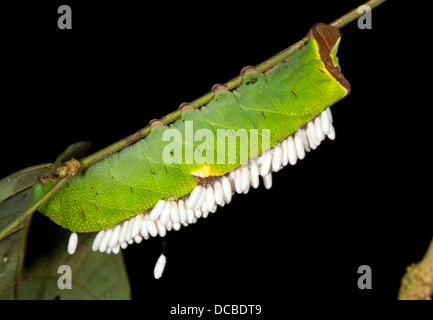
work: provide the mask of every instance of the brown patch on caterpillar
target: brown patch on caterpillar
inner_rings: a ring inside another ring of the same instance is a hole
[[[84,221],[86,221],[86,217],[83,209],[82,208],[80,212],[81,216],[81,219]]]
[[[160,127],[164,125],[163,122],[158,119],[154,119],[150,121],[151,130],[155,128]]]
[[[214,91],[215,95],[218,92],[223,91],[227,91],[227,88],[224,86],[220,84],[216,84],[212,86],[211,91]]]
[[[178,108],[178,109],[182,109],[184,107],[191,104],[189,103],[191,102],[184,102],[180,104]]]
[[[261,113],[262,115],[264,119],[265,117],[265,115],[262,111]]]
[[[190,105],[189,105],[187,106],[186,106],[182,108],[182,112],[189,111],[195,110],[194,109],[194,107]]]
[[[322,23],[319,23],[314,26],[311,29],[314,37],[318,42],[320,38],[322,46],[324,45],[328,51],[331,51],[335,44],[337,42],[341,35],[340,31],[338,29]]]
[[[193,111],[195,109],[192,105],[191,106],[189,102],[185,102],[181,104],[180,103],[179,109],[181,109],[181,113],[188,111]]]
[[[194,180],[197,185],[207,185],[212,182],[216,180],[219,176],[220,178],[222,176],[218,173],[213,172],[212,169],[209,165],[205,164],[204,164],[195,171],[190,173]]]
[[[257,78],[253,78],[245,83],[247,84],[245,85],[248,85],[253,84],[257,82]]]
[[[290,92],[294,95],[294,97],[298,98],[297,97],[297,94],[293,91]]]
[[[202,177],[191,173],[191,175],[193,178],[196,184],[204,187],[207,187],[208,185],[212,185],[212,184],[222,178],[220,177],[222,176],[212,176]]]
[[[202,184],[205,179],[206,178],[203,178],[194,174],[191,174],[191,175],[193,178],[197,186],[198,185],[202,185]]]
[[[244,76],[249,73],[255,72],[259,72],[258,71],[254,66],[247,66],[243,68],[242,67],[240,74]]]
[[[318,68],[317,67],[317,71],[321,72],[320,73],[324,74],[324,71],[322,69]]]
[[[350,85],[341,72],[341,68],[338,66],[334,66],[332,59],[330,56],[330,52],[338,40],[342,36],[339,30],[326,24],[322,23],[318,23],[311,28],[308,35],[314,38],[317,42],[319,47],[319,51],[320,57],[324,64],[326,68],[331,74],[347,91],[346,96],[350,91]]]
[[[218,92],[224,91],[228,91],[228,90],[225,86],[218,84],[217,84],[212,87],[212,90],[214,93],[215,96]],[[215,101],[219,101],[219,99],[214,97]]]

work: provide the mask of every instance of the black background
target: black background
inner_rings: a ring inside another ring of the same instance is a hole
[[[267,310],[288,308],[293,301],[316,300],[334,301],[395,300],[406,266],[421,259],[432,237],[431,211],[427,203],[431,194],[429,158],[430,134],[428,82],[423,80],[431,70],[423,63],[428,57],[422,28],[409,19],[409,11],[390,1],[373,10],[372,30],[359,30],[356,20],[343,28],[339,54],[342,71],[352,86],[352,93],[332,108],[337,140],[324,142],[295,166],[287,168],[273,175],[274,183],[271,190],[260,188],[242,196],[235,196],[232,203],[194,225],[167,235],[167,264],[163,279],[153,280],[153,267],[161,251],[162,238],[151,239],[124,251],[134,299],[164,310],[177,303],[193,305],[214,304],[262,304]],[[176,109],[180,103],[192,100],[208,92],[214,83],[223,83],[236,76],[243,66],[258,64],[302,38],[316,22],[330,22],[359,5],[361,1],[274,2],[266,1],[227,3],[158,2],[138,5],[131,2],[94,2],[54,1],[38,4],[28,1],[12,6],[1,5],[2,30],[1,103],[2,113],[0,126],[2,177],[28,166],[53,161],[65,147],[76,141],[90,140],[98,150],[146,126],[151,119],[159,118]],[[373,270],[373,290],[359,290],[357,268],[365,263]],[[63,3],[72,7],[72,30],[59,30],[57,9]]]

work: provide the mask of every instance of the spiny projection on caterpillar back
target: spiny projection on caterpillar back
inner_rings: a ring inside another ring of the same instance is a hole
[[[241,85],[231,92],[222,86],[216,86],[214,99],[198,110],[187,104],[181,105],[182,117],[166,127],[161,121],[154,121],[148,136],[78,173],[39,210],[56,223],[73,232],[68,248],[69,253],[74,253],[77,242],[77,232],[99,232],[94,240],[93,251],[115,253],[133,243],[159,235],[163,237],[167,231],[191,224],[229,203],[235,193],[247,193],[251,187],[259,188],[260,176],[266,189],[272,187],[272,173],[289,164],[293,165],[308,152],[316,148],[325,137],[335,139],[335,134],[329,107],[349,93],[350,85],[342,74],[336,54],[341,38],[339,30],[324,24],[318,24],[310,29],[307,42],[287,59],[264,73],[259,73],[255,67],[244,68],[241,73],[243,77]],[[36,182],[33,189],[33,197],[35,201],[51,187],[52,181]]]

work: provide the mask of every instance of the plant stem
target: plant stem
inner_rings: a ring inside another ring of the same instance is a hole
[[[133,143],[147,136],[150,132],[150,125],[127,137],[95,153],[80,160],[80,171],[118,151],[123,149]],[[20,224],[41,205],[46,201],[67,182],[68,178],[62,178],[41,198],[35,203],[20,217],[13,221],[10,225],[0,232],[0,240],[7,236],[14,228]],[[276,65],[287,59],[291,54],[297,50],[307,41],[308,37],[305,37],[296,43],[267,60],[257,65],[256,68],[259,72],[264,72]],[[359,17],[363,14],[358,12],[358,7],[331,23],[330,25],[336,28],[340,28]],[[191,105],[196,109],[206,104],[212,100],[214,96],[214,92],[210,92],[191,102]],[[160,119],[164,125],[170,124],[180,118],[181,114],[181,110],[177,110]],[[243,76],[240,75],[223,84],[229,90],[233,90],[241,84]],[[387,0],[371,0],[364,3],[372,9]]]
[[[57,181],[50,189],[50,190],[46,193],[31,206],[20,216],[17,218],[10,224],[0,232],[0,241],[6,237],[12,232],[31,215],[53,195],[67,182],[68,182],[68,178],[65,177]]]
[[[27,238],[30,226],[31,220],[34,214],[30,214],[24,223],[23,231],[22,229],[23,234],[21,238],[19,251],[17,265],[17,269],[15,281],[14,294],[14,298],[15,300],[19,300],[21,285],[21,279],[22,271],[24,263],[25,252],[26,250]]]
[[[433,290],[433,238],[428,249],[422,260],[416,264],[411,264],[411,266],[407,267],[407,271],[401,280],[401,284],[398,296],[398,300],[432,300]]]
[[[329,25],[339,29],[358,18],[366,12],[361,11],[363,10],[358,11],[362,6],[366,6],[370,7],[371,10],[378,6],[379,5],[385,2],[387,0],[370,0],[365,3],[359,7],[354,9],[331,23]]]
[[[108,156],[145,137],[150,133],[150,126],[146,126],[146,127],[127,137],[81,160],[81,167],[83,169],[96,162]],[[259,72],[264,72],[285,60],[302,46],[309,38],[305,37],[288,48],[280,52],[269,59],[257,65],[256,68]],[[336,28],[340,28],[359,17],[364,13],[358,12],[359,6],[331,23],[330,25]],[[215,92],[211,91],[190,103],[196,109],[206,104],[212,100]],[[181,110],[177,110],[160,119],[165,125],[169,124],[180,118],[181,114]],[[223,84],[228,90],[232,90],[239,86],[242,82],[243,76],[240,75]],[[371,8],[371,10],[387,0],[370,0],[363,4],[362,6],[366,5]]]

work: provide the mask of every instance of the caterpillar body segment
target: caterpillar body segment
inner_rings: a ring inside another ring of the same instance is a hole
[[[95,239],[93,246],[94,251],[118,253],[120,248],[124,249],[134,242],[139,243],[144,239],[159,236],[164,237],[169,230],[178,230],[183,226],[196,223],[198,218],[205,218],[211,213],[215,212],[218,206],[224,206],[230,203],[234,194],[245,194],[252,188],[258,188],[261,180],[266,189],[270,189],[272,185],[272,173],[277,172],[287,165],[294,165],[305,157],[306,153],[314,149],[327,137],[332,140],[336,137],[332,122],[332,117],[328,107],[317,117],[302,126],[296,132],[255,158],[250,160],[222,176],[206,180],[206,184],[200,184],[195,187],[189,196],[182,199],[159,200],[153,209],[142,213],[105,230],[100,231]]]
[[[272,172],[276,172],[288,164],[293,165],[308,152],[315,149],[325,137],[336,138],[329,107],[349,93],[350,87],[340,70],[336,53],[340,40],[339,30],[323,24],[319,24],[310,29],[309,40],[286,60],[264,74],[251,67],[244,74],[242,84],[232,92],[217,87],[213,100],[199,109],[183,107],[182,117],[168,126],[155,125],[147,137],[78,173],[39,210],[56,223],[75,232],[87,232],[100,231],[93,245],[95,251],[115,253],[131,244],[156,235],[164,236],[167,231],[191,224],[213,212],[220,206],[228,204],[235,193],[247,193],[251,187],[257,188],[261,181],[268,190],[272,185]],[[242,144],[221,147],[216,138],[223,130],[226,135],[234,134],[244,129],[248,138],[246,157]],[[35,201],[51,187],[52,182],[36,182],[32,194]],[[214,139],[208,137],[209,132]]]

